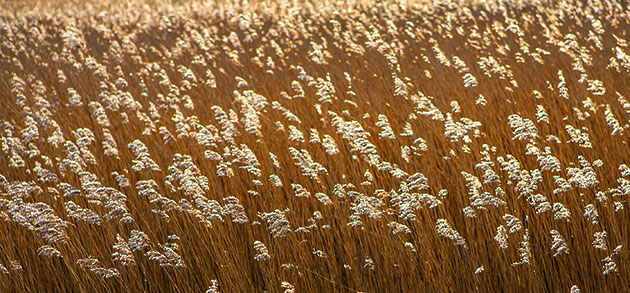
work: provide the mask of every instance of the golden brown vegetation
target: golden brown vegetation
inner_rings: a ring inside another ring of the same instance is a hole
[[[360,291],[379,292],[492,291],[569,292],[629,291],[630,177],[628,136],[630,125],[630,19],[625,1],[593,1],[441,2],[434,4],[409,2],[279,3],[140,3],[108,2],[77,5],[47,4],[35,5],[0,4],[0,279],[2,291],[62,291],[299,292]]]

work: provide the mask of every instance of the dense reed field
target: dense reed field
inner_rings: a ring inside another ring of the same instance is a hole
[[[630,15],[625,1],[513,1],[361,2],[172,2],[0,3],[0,291],[67,292],[469,292],[473,291],[586,292],[630,291],[630,166]]]

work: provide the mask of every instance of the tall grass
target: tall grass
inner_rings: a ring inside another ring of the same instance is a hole
[[[345,291],[378,292],[494,291],[567,292],[630,291],[628,257],[630,176],[628,143],[630,82],[629,14],[624,1],[556,1],[334,2],[140,2],[107,1],[70,4],[50,2],[0,4],[0,239],[0,287],[5,291],[149,291],[212,292]]]

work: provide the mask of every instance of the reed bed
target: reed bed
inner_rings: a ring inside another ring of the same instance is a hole
[[[108,1],[75,3],[43,2],[0,2],[0,287],[2,291],[65,292],[499,292],[598,292],[629,291],[630,177],[628,136],[630,125],[630,18],[626,1],[352,1],[212,2]]]

